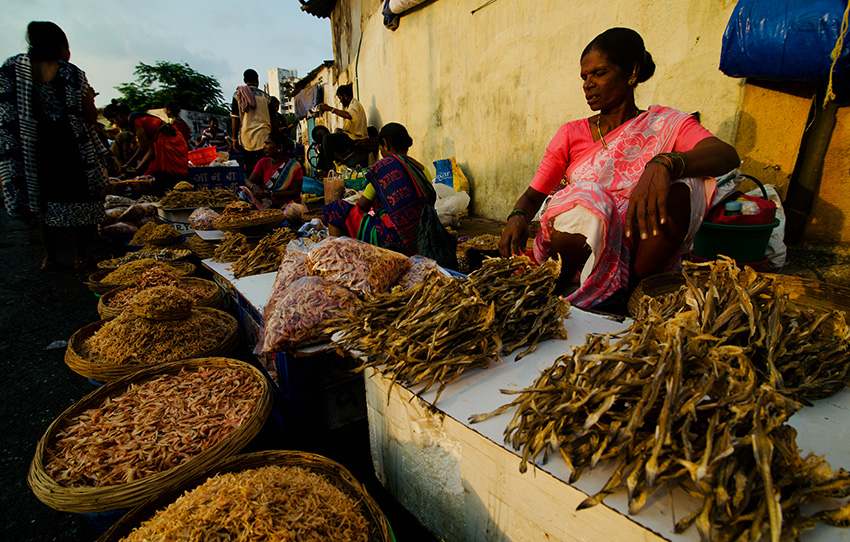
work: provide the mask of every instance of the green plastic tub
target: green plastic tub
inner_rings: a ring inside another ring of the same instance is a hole
[[[739,262],[753,262],[763,259],[768,245],[771,232],[780,224],[779,220],[775,219],[772,223],[761,225],[738,225],[704,222],[695,237],[693,251],[696,256],[707,259],[713,259],[722,254],[734,259]]]

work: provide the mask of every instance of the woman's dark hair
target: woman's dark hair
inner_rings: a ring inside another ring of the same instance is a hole
[[[379,135],[380,140],[389,148],[402,152],[406,152],[412,145],[413,141],[405,127],[398,123],[388,123],[381,128]]]
[[[628,28],[616,27],[607,30],[595,37],[585,48],[582,53],[582,58],[592,50],[596,50],[605,54],[610,62],[616,65],[623,71],[627,78],[631,76],[633,71],[637,66],[637,82],[642,83],[651,78],[655,71],[655,64],[650,53],[646,49],[642,37],[635,31]]]
[[[125,104],[113,99],[110,104],[105,107],[103,111],[104,117],[110,120],[112,120],[122,115],[129,115],[130,111],[129,107]]]
[[[346,84],[338,87],[336,94],[338,96],[344,95],[348,97],[353,97],[353,89],[351,84]]]
[[[27,27],[27,42],[29,46],[28,54],[34,61],[53,61],[64,60],[69,50],[69,44],[66,36],[64,32],[59,26],[52,22],[44,21],[31,21]]]
[[[330,130],[326,126],[322,125],[316,125],[311,132],[311,137],[314,142],[318,143],[322,143],[322,139],[323,139],[325,135],[330,134]]]

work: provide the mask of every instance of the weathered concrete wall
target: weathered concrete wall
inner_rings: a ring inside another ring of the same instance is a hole
[[[837,122],[824,163],[824,171],[818,196],[805,232],[806,240],[818,243],[833,243],[850,244],[850,192],[850,106],[838,109]]]
[[[579,79],[579,55],[584,46],[598,33],[612,26],[629,26],[641,33],[658,66],[655,77],[638,88],[638,104],[643,107],[658,103],[689,111],[701,111],[703,124],[725,140],[732,141],[736,133],[743,83],[722,75],[717,68],[722,34],[735,2],[731,0],[679,0],[675,2],[655,2],[651,0],[612,0],[604,3],[576,0],[499,0],[473,15],[469,12],[485,3],[481,0],[436,0],[403,17],[396,33],[384,28],[377,0],[340,0],[332,18],[335,55],[341,69],[340,82],[353,81],[372,125],[395,121],[406,124],[415,142],[411,153],[423,162],[455,155],[473,183],[473,203],[476,214],[502,219],[531,179],[549,139],[563,122],[591,114],[584,101]]]

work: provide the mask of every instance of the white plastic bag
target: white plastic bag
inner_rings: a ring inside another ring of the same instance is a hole
[[[399,15],[408,10],[424,2],[426,0],[389,0],[389,7],[390,11],[394,14]]]
[[[433,185],[437,195],[437,199],[435,203],[435,209],[441,222],[444,226],[455,225],[458,223],[461,217],[466,216],[468,206],[470,202],[470,197],[468,193],[464,191],[456,192],[453,188],[441,183],[435,183]]]

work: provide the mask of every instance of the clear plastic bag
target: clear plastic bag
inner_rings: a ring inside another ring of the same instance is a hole
[[[330,318],[338,317],[349,311],[355,310],[359,302],[355,294],[344,288],[319,277],[310,276],[299,279],[287,286],[278,298],[274,308],[266,319],[263,342],[263,353],[276,352],[292,347],[306,344],[322,336],[321,324]]]
[[[268,321],[273,313],[277,304],[278,299],[282,297],[284,292],[289,285],[299,279],[309,275],[309,269],[307,265],[307,252],[296,250],[287,250],[287,251],[280,264],[269,300],[264,308],[264,320]]]
[[[189,215],[188,220],[190,226],[195,230],[205,231],[214,230],[215,228],[213,224],[214,220],[219,217],[219,213],[207,207],[201,207],[196,209]]]
[[[388,291],[397,283],[399,278],[410,269],[411,264],[407,257],[399,253],[345,237],[327,239],[315,245],[308,255],[308,261],[312,274],[321,276],[354,292],[367,296]]]
[[[422,256],[417,255],[410,257],[411,267],[399,280],[397,286],[403,290],[408,290],[423,282],[445,279],[450,280],[442,271],[436,261]]]

